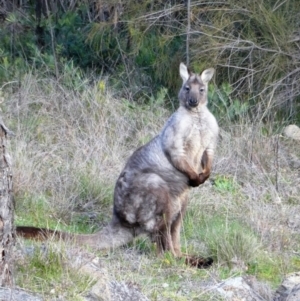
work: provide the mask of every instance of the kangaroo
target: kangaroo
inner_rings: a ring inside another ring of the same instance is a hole
[[[183,83],[179,93],[180,107],[168,120],[160,133],[149,142],[139,148],[131,155],[116,182],[114,193],[113,215],[110,224],[101,231],[91,235],[74,235],[63,233],[58,234],[64,239],[72,237],[80,245],[86,245],[96,249],[114,248],[125,244],[142,234],[147,234],[156,245],[158,254],[169,251],[176,257],[181,257],[180,236],[181,223],[188,203],[188,194],[190,187],[196,187],[205,182],[210,175],[214,153],[217,143],[219,128],[215,118],[207,107],[207,96],[208,84],[215,71],[211,68],[203,71],[201,75],[193,73],[182,62],[179,69]],[[28,237],[34,228],[18,227],[16,232]],[[48,232],[44,229],[39,229],[39,233]]]

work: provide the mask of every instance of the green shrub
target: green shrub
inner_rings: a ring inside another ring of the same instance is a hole
[[[209,256],[221,264],[233,268],[237,262],[246,267],[247,264],[255,260],[258,253],[261,248],[261,245],[258,238],[251,229],[242,223],[232,219],[227,216],[216,214],[213,216],[198,213],[194,211],[188,211],[184,223],[184,231],[186,239],[202,242],[205,247],[199,252],[204,252],[203,256]],[[191,250],[190,251],[195,252],[195,250]]]
[[[69,300],[82,300],[82,295],[86,294],[94,282],[89,277],[66,265],[66,252],[59,250],[53,244],[49,243],[42,246],[36,244],[32,246],[24,247],[27,251],[27,255],[25,255],[22,261],[19,260],[16,264],[16,282],[22,289],[31,290],[43,295],[46,300],[52,299],[54,295],[63,297]]]
[[[201,69],[213,65],[217,68],[216,80],[217,86],[223,90],[219,95],[220,99],[225,106],[222,110],[230,119],[240,113],[244,114],[246,109],[251,108],[251,118],[257,122],[261,121],[268,122],[287,119],[296,120],[299,109],[299,91],[296,78],[300,77],[299,68],[299,57],[295,57],[297,51],[297,39],[294,34],[299,28],[297,8],[297,0],[291,0],[280,3],[271,0],[265,1],[260,0],[252,1],[243,1],[232,0],[219,4],[212,4],[205,6],[205,13],[201,4],[192,8],[194,19],[192,26],[196,33],[191,45],[192,66],[201,65]],[[223,83],[229,83],[231,88],[229,103],[227,98],[228,94],[223,88]]]
[[[236,98],[232,98],[233,91],[231,86],[227,83],[223,83],[220,88],[216,88],[213,84],[209,86],[208,98],[209,100],[208,105],[211,109],[212,112],[216,117],[221,126],[225,124],[229,124],[233,122],[238,122],[246,118],[249,111],[249,101],[241,101]]]

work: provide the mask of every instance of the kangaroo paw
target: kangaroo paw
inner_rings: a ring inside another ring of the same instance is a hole
[[[193,179],[189,179],[189,186],[193,187],[197,187],[201,184],[202,184],[200,176],[196,177],[198,178]]]
[[[201,173],[199,174],[200,184],[202,184],[208,179],[210,175],[209,174]]]

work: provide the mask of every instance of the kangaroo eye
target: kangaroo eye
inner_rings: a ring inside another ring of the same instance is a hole
[[[199,88],[200,92],[204,92],[204,88],[200,88],[200,90]]]
[[[185,90],[188,91],[190,90],[190,88],[187,84],[187,86],[185,86]]]

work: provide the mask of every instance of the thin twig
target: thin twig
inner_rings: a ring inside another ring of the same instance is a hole
[[[189,64],[189,44],[190,34],[190,30],[191,24],[190,26],[191,9],[190,4],[191,6],[190,0],[187,0],[187,25],[186,42],[186,62],[188,66]]]
[[[275,145],[274,149],[275,157],[275,186],[277,193],[278,191],[278,178],[279,162],[278,156],[279,150],[279,135],[276,135]]]

